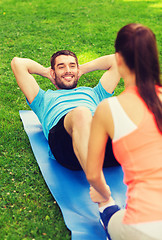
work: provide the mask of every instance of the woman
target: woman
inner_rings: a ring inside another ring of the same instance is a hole
[[[99,204],[99,209],[102,223],[109,237],[113,240],[121,239],[140,240],[162,239],[162,85],[160,81],[160,70],[155,37],[150,29],[140,24],[128,24],[118,32],[115,44],[116,56],[116,60],[119,73],[124,80],[125,87],[125,91],[117,97],[113,97],[103,101],[96,110],[92,123],[87,164],[87,178],[91,185],[90,191],[91,199]],[[110,190],[104,178],[102,170],[105,148],[109,136],[112,140],[114,154],[124,170],[124,181],[127,186],[127,206],[125,210],[120,210],[112,198]]]

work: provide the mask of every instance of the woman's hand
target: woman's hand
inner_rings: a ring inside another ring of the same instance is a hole
[[[97,191],[91,186],[90,187],[90,196],[92,201],[96,203],[100,203],[107,202],[109,199],[111,195],[111,192],[109,187],[107,184],[107,192],[108,190],[107,198],[104,197]]]

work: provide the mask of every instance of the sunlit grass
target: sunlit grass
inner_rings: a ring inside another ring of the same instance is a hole
[[[155,8],[162,12],[162,3],[160,1],[159,3],[152,4],[148,7],[152,8]]]

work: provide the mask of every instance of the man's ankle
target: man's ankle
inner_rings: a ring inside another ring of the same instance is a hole
[[[102,202],[98,204],[99,210],[101,212],[103,212],[105,208],[109,207],[110,206],[115,205],[115,202],[113,198],[111,196],[108,201]]]

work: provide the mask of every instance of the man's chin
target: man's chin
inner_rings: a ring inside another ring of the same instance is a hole
[[[76,88],[77,84],[75,85],[65,85],[61,88],[64,89],[68,89],[66,90],[70,89],[68,90]]]
[[[68,89],[66,90],[71,89],[72,89],[76,88],[77,84],[77,82],[69,83],[71,82],[67,82],[65,83],[61,83],[57,84],[57,87],[60,89]]]

